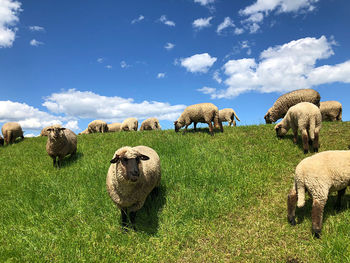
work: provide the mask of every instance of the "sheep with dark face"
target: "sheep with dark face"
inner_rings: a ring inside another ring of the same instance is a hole
[[[48,133],[50,132],[47,131],[48,129],[53,127],[54,126],[59,127],[63,127],[59,124],[53,124],[55,125],[48,126],[42,129],[40,135],[41,136],[48,136]]]
[[[309,102],[314,104],[319,107],[320,105],[320,94],[316,91],[312,89],[299,89],[301,90],[296,90],[285,94],[279,97],[273,105],[264,116],[266,123],[276,122],[278,119],[283,118],[289,109],[291,107],[301,102]]]
[[[111,198],[115,204],[121,211],[122,226],[125,228],[127,225],[127,218],[129,213],[131,224],[134,226],[136,213],[143,206],[146,199],[152,190],[160,185],[161,174],[160,161],[158,154],[151,148],[146,146],[140,146],[132,147],[126,146],[117,150],[110,162],[111,164],[108,171],[106,181],[107,190]]]
[[[53,166],[56,167],[56,160],[58,156],[57,167],[59,168],[64,157],[70,154],[71,156],[75,154],[77,150],[77,138],[76,134],[72,131],[68,129],[57,126],[52,126],[51,128],[47,129],[48,133],[48,138],[46,146],[46,150],[48,154],[53,160]]]
[[[15,140],[19,137],[21,137],[23,139],[24,139],[23,132],[21,127],[19,123],[15,122],[6,122],[2,127],[2,133],[4,137],[4,141],[5,141],[7,145],[15,142]]]

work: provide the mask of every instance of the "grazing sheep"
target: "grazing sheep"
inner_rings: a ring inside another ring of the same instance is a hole
[[[304,153],[306,154],[309,149],[309,139],[313,144],[313,148],[316,153],[319,147],[319,134],[321,126],[322,119],[321,114],[319,108],[315,105],[311,103],[307,102],[302,102],[290,108],[285,116],[282,121],[275,126],[276,135],[281,138],[287,133],[290,128],[292,128],[294,137],[293,139],[294,143],[297,143],[298,133],[299,128],[302,138]]]
[[[0,145],[3,146],[4,144],[4,140],[0,134]]]
[[[53,165],[55,168],[56,162],[56,157],[58,157],[57,166],[59,168],[62,160],[66,155],[70,154],[71,156],[75,154],[77,150],[77,137],[75,133],[69,129],[57,126],[53,126],[47,130],[49,132],[46,146],[46,150],[48,154],[53,160]]]
[[[196,104],[186,107],[181,115],[174,123],[175,128],[175,132],[178,132],[185,125],[185,133],[187,130],[187,128],[193,121],[194,125],[194,131],[196,131],[196,126],[198,122],[205,123],[209,124],[209,130],[211,135],[213,135],[213,127],[212,122],[214,122],[215,128],[220,128],[221,132],[223,131],[222,123],[219,122],[219,110],[214,104],[210,103],[199,103],[201,104]]]
[[[135,118],[128,118],[124,120],[121,126],[121,129],[124,131],[133,131],[131,130],[137,131],[138,127],[138,120]]]
[[[85,134],[89,134],[89,131],[87,127],[86,129],[79,133],[78,135]]]
[[[266,123],[271,123],[276,121],[279,119],[284,117],[287,112],[289,108],[301,102],[309,102],[314,104],[319,107],[320,99],[320,94],[316,91],[312,89],[299,89],[301,90],[296,90],[285,94],[279,97],[274,104],[268,111],[264,117]]]
[[[224,108],[226,109],[219,110],[219,121],[220,123],[224,122],[228,122],[230,127],[232,123],[234,127],[235,125],[236,127],[236,121],[233,119],[236,118],[239,122],[240,120],[233,109],[229,108]]]
[[[122,226],[127,227],[127,216],[130,212],[130,220],[133,226],[134,225],[136,213],[144,204],[147,197],[152,190],[160,185],[161,174],[160,161],[158,154],[153,149],[146,146],[141,146],[131,147],[127,146],[121,148],[116,151],[111,161],[106,180],[107,190],[112,200],[121,211]]]
[[[88,132],[91,133],[103,133],[108,132],[108,128],[107,123],[101,120],[94,120],[88,124]]]
[[[323,101],[325,102],[320,102],[320,109],[322,116],[322,121],[342,121],[342,105],[340,102],[336,101]]]
[[[24,139],[23,132],[21,127],[19,123],[15,122],[6,122],[2,127],[2,133],[5,141],[8,146],[9,143],[13,143],[19,137],[21,137],[23,139]]]
[[[123,124],[119,123],[114,123],[106,125],[108,126],[108,132],[117,132],[121,131],[121,125]]]
[[[48,126],[42,129],[40,135],[41,136],[48,136],[48,132],[47,129],[52,128],[54,126],[59,127],[63,127],[59,124],[53,124],[55,125]]]
[[[147,130],[161,130],[161,125],[160,127],[159,120],[156,118],[149,118],[145,120],[144,120],[141,125],[140,130],[140,131]]]
[[[321,233],[324,207],[328,198],[328,194],[331,192],[337,191],[338,195],[335,207],[338,211],[341,206],[341,198],[345,193],[347,187],[350,183],[350,151],[325,151],[304,159],[297,165],[295,172],[294,184],[288,196],[288,220],[291,225],[296,225],[295,216],[296,204],[299,208],[304,206],[305,202],[305,191],[307,190],[313,199],[311,216],[312,222],[312,230],[315,236],[319,238]]]

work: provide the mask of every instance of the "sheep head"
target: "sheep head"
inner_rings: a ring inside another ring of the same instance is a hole
[[[271,109],[269,109],[265,115],[264,117],[266,124],[270,124],[275,121],[272,117],[271,114]]]
[[[118,167],[122,170],[122,175],[126,181],[136,182],[137,181],[140,175],[140,168],[141,160],[144,161],[151,159],[149,157],[140,153],[136,151],[128,151],[126,150],[115,155],[114,158],[109,162],[112,163],[116,163]]]
[[[177,132],[185,125],[181,123],[182,122],[176,121],[174,123],[175,128],[175,132]]]
[[[276,132],[277,137],[281,138],[289,131],[283,127],[281,123],[280,123],[278,124],[274,127],[274,128]]]
[[[51,127],[47,129],[48,135],[49,138],[52,139],[56,139],[60,137],[62,137],[63,133],[63,132],[66,128],[51,126],[53,127]]]

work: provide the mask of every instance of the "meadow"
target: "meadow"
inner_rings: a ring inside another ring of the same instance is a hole
[[[272,124],[251,126],[225,127],[224,132],[210,136],[206,127],[196,132],[176,133],[172,130],[78,135],[78,154],[70,159],[65,159],[61,169],[53,168],[51,159],[45,151],[46,137],[27,138],[12,145],[0,148],[0,262],[350,262],[350,226],[349,191],[344,197],[341,212],[336,212],[333,208],[336,198],[334,193],[329,197],[324,214],[324,223],[321,239],[315,239],[311,232],[311,201],[308,197],[305,207],[297,210],[297,226],[288,225],[286,202],[288,193],[292,185],[295,167],[304,158],[314,153],[303,154],[300,136],[298,145],[293,145],[291,130],[284,139],[277,139]],[[116,209],[106,190],[105,182],[110,160],[117,148],[124,146],[147,145],[156,150],[161,158],[162,176],[159,196],[149,197],[136,217],[136,230],[123,231],[120,225],[120,211]],[[340,149],[345,151],[350,143],[350,122],[323,123],[320,136],[320,151]]]

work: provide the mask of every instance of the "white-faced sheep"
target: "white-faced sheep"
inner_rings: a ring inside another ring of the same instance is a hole
[[[308,191],[312,198],[312,210],[311,215],[313,232],[318,239],[321,233],[323,217],[323,210],[328,198],[328,194],[331,192],[337,191],[338,195],[335,207],[338,211],[341,206],[341,198],[345,193],[347,187],[350,183],[350,151],[325,151],[303,159],[297,166],[295,172],[294,184],[288,196],[288,220],[290,224],[296,225],[295,216],[296,205],[299,207],[303,207],[305,203],[305,191]]]
[[[140,131],[147,130],[161,130],[161,125],[160,127],[159,120],[156,118],[149,118],[145,120],[141,123]]]
[[[108,127],[106,122],[101,120],[94,120],[88,124],[88,132],[91,133],[103,133],[108,132]]]
[[[160,161],[158,154],[151,148],[146,146],[142,146],[130,147],[126,146],[119,149],[114,154],[107,174],[106,183],[108,193],[115,204],[121,211],[122,226],[127,227],[127,216],[130,215],[130,220],[134,228],[136,212],[143,206],[146,199],[152,190],[160,185],[161,174]]]
[[[309,139],[313,144],[313,148],[316,153],[319,147],[319,134],[321,127],[322,119],[321,114],[319,108],[315,105],[311,103],[307,102],[302,102],[290,108],[285,116],[282,121],[275,126],[276,135],[281,138],[287,133],[291,127],[293,132],[294,137],[293,139],[294,143],[297,143],[298,134],[298,130],[300,131],[302,138],[304,153],[307,153],[309,149]]]
[[[53,160],[53,166],[56,167],[56,159],[58,156],[57,167],[59,168],[64,157],[70,154],[72,157],[76,153],[77,149],[77,137],[75,133],[69,129],[56,126],[52,127],[48,129],[48,133],[49,132],[46,146],[46,150],[48,154]]]
[[[322,120],[325,121],[341,121],[342,119],[342,105],[340,102],[336,101],[323,101],[325,102],[320,102],[320,108],[322,116]]]
[[[220,123],[224,122],[228,122],[230,127],[232,123],[234,127],[235,125],[236,127],[236,121],[233,119],[236,118],[239,122],[240,120],[233,109],[231,108],[224,108],[226,109],[219,110],[219,121]]]
[[[5,141],[7,145],[14,142],[19,137],[21,137],[23,139],[24,139],[23,132],[21,127],[19,123],[15,122],[7,122],[9,123],[5,123],[2,127],[2,133]]]
[[[276,121],[281,118],[283,118],[289,109],[291,107],[301,102],[309,102],[314,104],[319,107],[320,103],[320,94],[316,91],[312,89],[299,89],[301,90],[296,90],[285,94],[279,97],[273,105],[268,111],[264,117],[266,123],[271,123]]]
[[[119,123],[114,123],[106,125],[108,126],[108,132],[117,132],[121,131],[121,125],[123,124]]]
[[[129,118],[125,119],[122,123],[121,128],[123,131],[133,131],[131,130],[137,131],[138,127],[138,120],[135,118]]]
[[[48,136],[48,133],[50,132],[47,131],[48,129],[53,127],[54,126],[59,127],[63,127],[59,124],[53,124],[55,125],[48,126],[42,129],[40,135],[41,136]]]
[[[211,135],[213,135],[213,127],[212,122],[214,122],[215,128],[220,128],[221,132],[223,131],[222,123],[219,122],[219,110],[214,104],[210,103],[199,103],[201,104],[196,104],[186,107],[183,112],[180,116],[174,123],[175,128],[175,132],[178,132],[181,128],[185,126],[185,133],[187,130],[187,128],[193,121],[194,125],[194,131],[196,131],[196,126],[198,122],[205,123],[209,124],[209,130]]]

